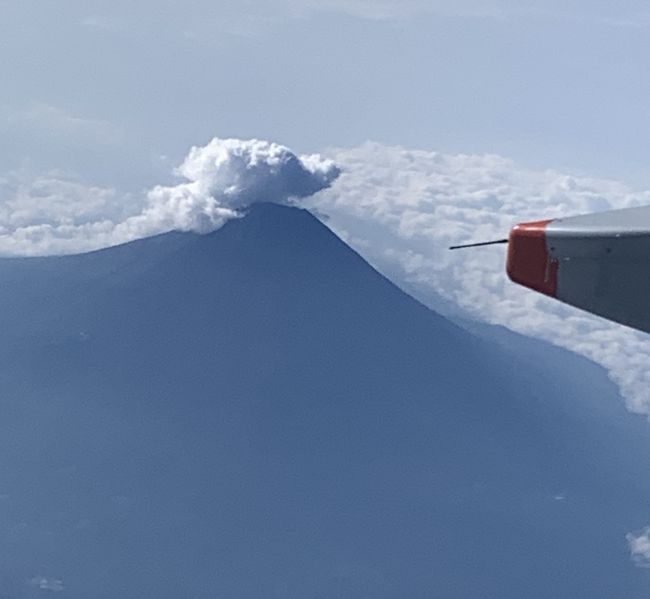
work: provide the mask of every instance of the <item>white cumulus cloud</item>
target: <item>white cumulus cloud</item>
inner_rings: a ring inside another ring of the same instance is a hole
[[[104,247],[171,230],[206,232],[216,229],[229,219],[239,217],[242,209],[255,202],[288,203],[315,193],[329,186],[339,176],[339,170],[333,162],[316,155],[298,156],[282,145],[258,140],[215,139],[203,147],[193,147],[176,173],[183,180],[176,185],[155,187],[142,194],[122,195],[111,189],[83,185],[57,174],[28,178],[15,174],[0,178],[0,255],[37,255],[71,253]]]
[[[323,215],[329,225],[381,271],[432,307],[441,308],[439,298],[482,321],[503,325],[517,332],[544,339],[584,355],[605,367],[622,392],[630,410],[650,415],[650,344],[646,335],[609,322],[512,284],[505,275],[505,248],[501,246],[455,252],[448,251],[447,246],[458,243],[504,238],[516,222],[565,216],[650,203],[650,192],[635,191],[620,182],[576,177],[553,171],[538,171],[521,168],[508,159],[493,155],[450,155],[426,151],[416,151],[369,143],[356,148],[333,151],[333,157],[343,170],[343,175],[330,189],[306,201],[306,205]]]
[[[626,534],[626,537],[631,557],[633,561],[637,566],[645,568],[650,568],[650,526],[638,532]]]
[[[232,139],[214,139],[204,147],[193,147],[183,163],[176,171],[189,182],[169,187],[157,186],[148,193],[149,205],[143,217],[157,221],[167,222],[177,228],[202,232],[213,230],[225,220],[236,215],[236,211],[259,201],[284,203],[289,200],[307,197],[330,185],[339,174],[339,170],[332,162],[315,155],[298,157],[285,147],[274,143],[256,140],[244,142]]]

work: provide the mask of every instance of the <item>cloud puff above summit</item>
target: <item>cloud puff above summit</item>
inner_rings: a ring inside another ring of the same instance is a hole
[[[204,233],[217,229],[230,219],[240,216],[242,209],[256,202],[272,202],[284,204],[309,196],[329,186],[341,173],[333,162],[318,155],[298,156],[284,146],[266,141],[215,138],[206,145],[192,148],[175,173],[184,180],[172,186],[159,185],[142,194],[119,195],[115,190],[82,185],[53,174],[30,179],[10,174],[0,181],[0,253],[6,255],[40,255],[78,252],[117,244],[171,230],[194,231]]]
[[[293,199],[305,198],[329,186],[341,173],[334,163],[317,155],[297,156],[287,148],[279,144],[256,140],[245,141],[215,138],[205,146],[192,148],[177,173],[189,181],[175,186],[157,186],[148,193],[149,205],[142,216],[154,222],[165,223],[162,228],[177,228],[202,232],[208,232],[220,226],[224,221],[237,215],[237,211],[260,201],[284,204]]]

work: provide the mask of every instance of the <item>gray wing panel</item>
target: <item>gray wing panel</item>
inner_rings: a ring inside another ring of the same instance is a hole
[[[546,229],[546,241],[549,257],[557,262],[557,299],[615,321],[650,333],[650,207],[642,207],[562,219],[550,222]]]

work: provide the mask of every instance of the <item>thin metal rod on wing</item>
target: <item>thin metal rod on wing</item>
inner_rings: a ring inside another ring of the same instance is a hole
[[[500,240],[491,241],[485,242],[481,242],[468,244],[451,246],[450,245],[449,250],[453,250],[460,249],[475,247],[486,246],[500,244],[507,244],[509,239],[502,239]]]

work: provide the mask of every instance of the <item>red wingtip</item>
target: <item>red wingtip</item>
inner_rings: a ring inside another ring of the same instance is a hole
[[[557,293],[557,281],[558,261],[550,256],[547,248],[546,235],[546,227],[552,220],[544,220],[516,225],[510,232],[508,248],[507,267],[507,273],[512,281],[547,295],[555,297]]]

